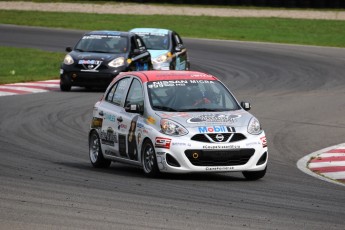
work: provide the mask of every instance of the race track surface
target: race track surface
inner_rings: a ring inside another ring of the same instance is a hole
[[[0,97],[0,157],[0,229],[314,229],[345,229],[345,187],[317,179],[300,171],[295,164],[302,157],[317,150],[344,142],[345,132],[345,79],[344,75],[345,61],[345,49],[191,39],[184,39],[189,49],[192,69],[212,73],[226,83],[240,101],[244,100],[252,103],[252,113],[260,119],[267,135],[269,151],[269,165],[267,175],[261,180],[253,182],[247,181],[238,173],[203,175],[170,175],[160,179],[145,178],[141,169],[118,163],[113,164],[109,169],[95,169],[91,167],[88,157],[87,135],[93,106],[103,92],[77,89],[67,93],[58,91],[36,94]],[[0,25],[0,46],[34,47],[46,50],[64,52],[65,46],[72,46],[83,32],[78,31],[54,30]],[[57,62],[57,75],[59,66]]]

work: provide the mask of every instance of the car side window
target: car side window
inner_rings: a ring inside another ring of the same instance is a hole
[[[116,83],[115,83],[108,93],[108,95],[107,95],[105,100],[109,102],[112,102],[115,90],[118,84]]]
[[[130,104],[135,104],[143,106],[144,102],[143,94],[143,90],[142,85],[138,79],[134,79],[130,87],[125,103],[125,107]]]
[[[182,40],[178,34],[174,34],[174,38],[176,42],[177,45],[183,44]]]
[[[121,105],[121,102],[123,98],[126,94],[126,90],[128,85],[130,81],[130,78],[123,78],[125,79],[121,79],[117,84],[116,82],[117,86],[114,92],[114,94],[112,99],[112,103],[114,103],[116,105]]]

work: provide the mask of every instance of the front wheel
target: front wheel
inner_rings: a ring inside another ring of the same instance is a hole
[[[159,175],[160,173],[159,169],[158,169],[156,157],[155,152],[153,145],[150,141],[145,141],[142,148],[142,163],[144,172],[147,176],[151,177],[155,177]]]
[[[89,138],[89,157],[92,165],[96,168],[106,168],[110,166],[111,162],[110,160],[105,159],[102,153],[100,142],[100,139],[98,134],[96,131],[92,131]]]
[[[63,75],[62,77],[61,75],[60,84],[60,90],[63,91],[70,91],[72,86],[71,80],[65,75]]]
[[[264,170],[260,171],[246,171],[242,172],[243,176],[248,180],[252,180],[252,181],[260,179],[264,177],[266,173],[267,167]]]

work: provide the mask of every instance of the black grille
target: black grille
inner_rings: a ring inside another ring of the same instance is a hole
[[[246,139],[246,137],[241,133],[220,133],[223,135],[224,139],[221,141],[218,140],[216,136],[218,135],[218,133],[216,134],[197,134],[192,137],[191,140],[202,142],[208,142],[206,143],[215,142],[231,142],[240,141]],[[231,136],[231,139],[228,138]],[[209,140],[211,139],[212,141]]]
[[[253,155],[256,149],[248,149],[225,150],[186,150],[185,153],[186,156],[193,165],[198,166],[229,166],[242,165],[246,164]]]

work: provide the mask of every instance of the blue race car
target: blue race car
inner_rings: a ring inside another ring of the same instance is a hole
[[[135,28],[129,31],[134,32],[142,38],[147,48],[151,55],[151,60],[153,65],[153,69],[158,70],[190,70],[190,65],[187,53],[187,50],[179,34],[174,31],[166,29],[150,28]]]

